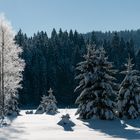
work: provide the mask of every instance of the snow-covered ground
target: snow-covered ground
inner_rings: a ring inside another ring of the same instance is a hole
[[[127,139],[132,140],[140,140],[140,119],[130,120],[125,121],[115,120],[111,121],[99,120],[95,120],[84,122],[77,119],[76,120],[77,116],[74,115],[76,110],[74,109],[59,109],[60,113],[56,115],[45,115],[47,114],[39,115],[31,114],[29,115],[25,114],[25,111],[21,111],[21,116],[19,116],[15,119],[11,120],[12,122],[10,126],[0,128],[0,140],[110,140],[114,139],[121,140]],[[69,113],[71,117],[71,121],[76,124],[74,125],[76,126],[67,126],[63,127],[57,124],[61,119],[61,115],[68,113]]]

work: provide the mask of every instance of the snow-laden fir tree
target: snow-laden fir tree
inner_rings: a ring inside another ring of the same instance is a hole
[[[49,93],[48,98],[48,103],[46,107],[46,113],[49,114],[56,114],[57,112],[57,107],[56,103],[57,103],[55,96],[53,94],[53,90],[50,88],[48,92]]]
[[[47,104],[48,104],[48,97],[49,96],[43,95],[39,106],[38,107],[35,113],[36,114],[41,114],[45,113]]]
[[[22,49],[18,46],[15,43],[14,38],[15,34],[10,23],[7,21],[3,15],[1,15],[0,18],[0,100],[1,98],[0,105],[1,109],[0,111],[0,115],[5,115],[6,111],[8,114],[8,108],[6,108],[8,103],[12,100],[13,100],[13,96],[14,96],[18,93],[18,89],[23,87],[21,85],[22,77],[22,73],[24,69],[24,62],[20,57],[21,52],[22,54]],[[14,111],[12,112],[17,111],[16,106]],[[11,109],[10,112],[11,114]]]
[[[113,109],[115,105],[113,100],[115,96],[116,92],[115,92],[114,88],[116,85],[114,82],[115,78],[113,76],[116,72],[113,68],[112,63],[107,60],[108,59],[105,55],[105,52],[103,48],[96,50],[93,48],[89,47],[87,54],[88,55],[84,55],[85,61],[79,63],[76,69],[80,71],[79,75],[75,78],[80,80],[79,85],[75,90],[80,89],[81,93],[79,97],[77,98],[76,103],[78,103],[79,107],[76,114],[79,114],[79,117],[83,119],[95,118],[104,119],[113,119],[114,117],[114,111]]]
[[[131,119],[138,117],[138,116],[140,112],[140,87],[139,80],[140,76],[139,75],[139,71],[133,69],[134,64],[132,64],[132,59],[129,58],[127,64],[125,64],[126,68],[126,70],[121,72],[121,74],[125,74],[125,78],[124,79],[120,85],[120,89],[119,89],[117,105],[118,113],[119,117],[123,117]]]
[[[55,96],[53,94],[53,90],[50,88],[48,92],[50,94],[47,96],[44,95],[42,98],[42,99],[41,103],[37,109],[36,114],[40,113],[39,114],[45,113],[48,114],[55,114],[59,111],[57,111],[57,107],[56,103],[57,103]]]

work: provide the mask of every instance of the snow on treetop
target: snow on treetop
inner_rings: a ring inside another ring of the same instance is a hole
[[[50,94],[54,93],[53,92],[52,88],[50,88],[48,92]]]

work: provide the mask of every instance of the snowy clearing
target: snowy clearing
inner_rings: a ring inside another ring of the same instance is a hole
[[[59,113],[55,115],[50,115],[42,114],[44,115],[34,114],[25,114],[25,111],[21,111],[21,116],[20,116],[15,119],[11,120],[12,122],[11,126],[0,128],[0,140],[67,140],[98,140],[108,140],[115,139],[122,140],[126,139],[133,140],[139,140],[140,138],[140,119],[122,121],[118,120],[109,121],[101,120],[94,120],[86,122],[82,122],[82,121],[75,119],[78,117],[74,115],[76,111],[76,109],[59,109],[60,113]],[[71,127],[72,126],[69,126],[63,127],[57,124],[61,119],[61,116],[67,114],[65,113],[70,113],[71,120],[75,125]]]

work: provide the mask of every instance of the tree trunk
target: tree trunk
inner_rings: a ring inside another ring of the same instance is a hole
[[[2,29],[2,42],[1,55],[1,63],[0,61],[1,65],[1,71],[0,80],[0,84],[2,99],[2,116],[6,115],[5,114],[5,102],[4,104],[5,100],[4,89],[4,32]]]

